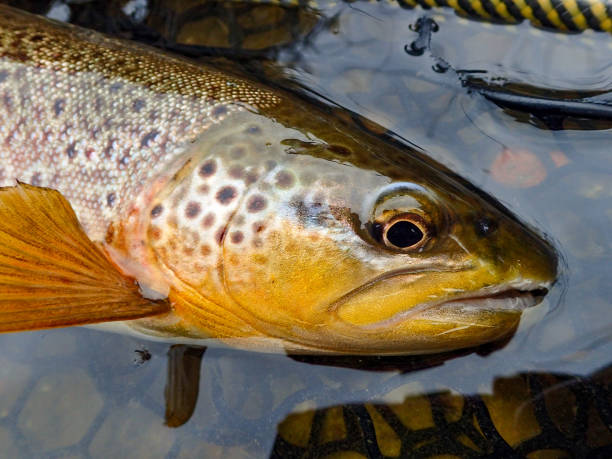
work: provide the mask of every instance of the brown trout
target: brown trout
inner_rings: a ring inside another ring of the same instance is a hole
[[[211,340],[254,350],[339,354],[400,354],[436,352],[473,346],[513,334],[524,309],[536,305],[555,279],[558,264],[552,247],[497,202],[412,148],[393,145],[354,127],[329,111],[283,91],[144,47],[0,6],[0,282],[0,331],[12,331],[111,322],[120,330],[166,341],[209,344]]]

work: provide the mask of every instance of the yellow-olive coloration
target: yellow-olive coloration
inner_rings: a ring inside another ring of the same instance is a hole
[[[122,273],[136,278],[146,297],[167,298],[168,312],[122,323],[123,328],[159,339],[184,342],[216,340],[249,349],[315,353],[394,354],[435,352],[477,345],[507,336],[515,330],[524,308],[534,305],[555,279],[557,261],[552,247],[494,200],[410,147],[394,145],[359,129],[330,112],[283,91],[144,48],[73,28],[59,25],[2,7],[0,13],[0,106],[2,186],[14,186],[16,180],[59,191],[69,201],[88,237],[99,244]],[[38,194],[29,190],[28,198],[37,203]]]

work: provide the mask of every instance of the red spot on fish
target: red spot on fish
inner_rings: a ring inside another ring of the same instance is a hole
[[[202,225],[204,228],[208,228],[212,226],[214,222],[215,218],[214,214],[210,213],[206,215],[206,216],[202,221]]]
[[[286,171],[281,171],[276,174],[276,186],[281,189],[288,189],[292,187],[295,181],[294,176],[290,173]]]
[[[263,196],[259,195],[255,195],[251,197],[250,197],[247,203],[247,208],[249,212],[254,213],[258,212],[262,210],[266,207],[267,203],[266,199]]]
[[[252,224],[253,230],[254,233],[258,233],[262,232],[265,228],[265,226],[264,222],[256,222]]]
[[[236,231],[231,233],[230,238],[232,242],[233,243],[238,244],[243,241],[244,237],[243,233],[240,231]]]

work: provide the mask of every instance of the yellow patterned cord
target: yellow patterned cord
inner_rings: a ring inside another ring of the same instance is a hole
[[[382,2],[398,5],[403,8],[410,9],[420,6],[424,9],[429,9],[439,7],[452,7],[458,15],[491,22],[506,23],[519,23],[526,19],[536,26],[561,31],[576,32],[589,29],[599,31],[612,32],[612,0],[367,0],[371,3]],[[304,6],[316,9],[324,9],[343,2],[333,0],[257,0],[261,3],[278,4],[288,6]],[[353,3],[359,0],[344,0],[344,3]]]

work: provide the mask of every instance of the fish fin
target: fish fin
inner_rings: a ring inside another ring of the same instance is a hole
[[[202,358],[206,348],[186,345],[173,345],[168,352],[168,377],[165,392],[166,409],[165,410],[165,424],[170,427],[179,427],[184,424],[191,418],[196,406],[199,391],[200,371]]]
[[[171,306],[166,302],[149,300],[143,297],[135,280],[122,274],[105,255],[102,249],[87,237],[68,201],[58,191],[19,183],[15,187],[0,187],[0,332],[19,331],[132,319],[168,312]]]

